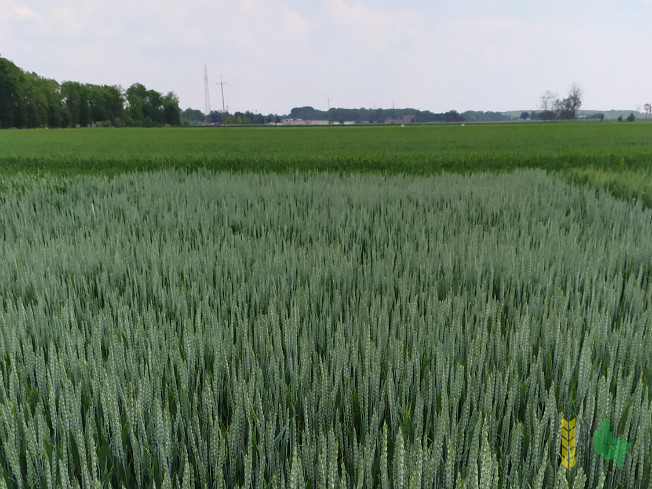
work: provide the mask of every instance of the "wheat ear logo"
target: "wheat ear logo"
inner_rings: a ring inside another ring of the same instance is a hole
[[[576,420],[574,417],[572,420],[568,421],[562,418],[562,446],[561,450],[562,460],[562,465],[567,469],[572,468],[576,463]]]
[[[631,443],[615,438],[611,432],[609,420],[603,420],[601,423],[601,427],[594,433],[593,442],[594,450],[607,461],[614,459],[613,460],[621,470],[626,455],[631,445]]]

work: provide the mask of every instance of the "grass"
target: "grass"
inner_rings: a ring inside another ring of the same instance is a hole
[[[281,173],[296,171],[375,172],[424,175],[442,172],[509,171],[518,168],[541,168],[547,170],[563,170],[589,167],[609,171],[635,170],[648,171],[652,164],[652,126],[645,124],[590,123],[544,124],[516,124],[411,126],[313,127],[121,129],[96,129],[0,131],[0,172],[7,174],[19,172],[62,174],[100,174],[113,175],[129,171],[157,170],[170,167],[193,170],[204,167],[216,171],[275,172]]]
[[[647,206],[652,208],[652,170],[643,168],[635,169],[621,169],[614,171],[603,169],[586,167],[588,168],[575,168],[567,170],[565,174],[570,180],[576,183],[589,185],[596,188],[606,190],[618,197],[626,199],[634,199],[639,200]]]

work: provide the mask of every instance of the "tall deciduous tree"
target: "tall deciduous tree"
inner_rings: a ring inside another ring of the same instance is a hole
[[[151,126],[164,123],[163,108],[163,102],[161,94],[159,92],[150,89],[146,92],[144,109],[145,121],[145,125]]]
[[[648,103],[647,102],[644,106],[644,110],[646,114],[646,118],[649,117],[652,112],[652,104]]]
[[[89,102],[89,90],[87,86],[77,82],[64,82],[61,86],[64,104],[69,117],[69,124],[71,127],[80,126],[82,127],[87,126],[91,123],[91,118]]]
[[[578,111],[582,104],[583,90],[575,83],[573,83],[566,98],[562,99],[558,99],[556,94],[548,90],[540,99],[540,107],[544,110],[540,117],[545,120],[560,119],[575,119]]]
[[[144,107],[147,94],[147,90],[141,83],[134,83],[126,90],[127,108],[128,115],[130,118],[133,125],[142,125],[145,115]]]
[[[548,90],[540,97],[540,107],[544,112],[547,111],[553,110],[554,104],[557,98],[557,94],[554,93]]]
[[[181,121],[180,116],[179,101],[177,96],[172,92],[170,92],[164,96],[162,101],[163,107],[164,123],[171,125],[179,125]]]
[[[0,58],[0,128],[18,127],[22,127],[22,125],[17,125],[17,121],[20,124],[21,114],[24,110],[23,105],[24,99],[21,94],[23,81],[22,83],[23,72],[12,63],[4,58]]]
[[[26,112],[26,125],[30,128],[43,127],[47,125],[48,119],[48,89],[45,80],[41,79],[34,73],[26,73],[24,77],[24,92]]]
[[[572,118],[575,118],[578,111],[582,104],[583,91],[575,82],[571,86],[567,99],[567,108],[572,112]]]
[[[108,123],[112,125],[119,125],[124,111],[124,104],[122,94],[117,86],[103,86],[91,85],[89,101],[92,121],[96,123],[99,122]]]

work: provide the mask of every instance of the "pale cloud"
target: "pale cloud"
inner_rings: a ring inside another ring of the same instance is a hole
[[[47,26],[48,31],[57,36],[72,39],[79,38],[92,32],[92,27],[97,24],[97,19],[92,16],[85,15],[76,8],[72,6],[63,5],[55,8],[49,12]]]
[[[9,0],[3,0],[0,4],[0,24],[21,23],[37,21],[41,20],[41,18],[37,11],[27,6],[20,4],[22,3]]]
[[[379,28],[382,29],[392,29],[396,32],[404,33],[408,32],[411,25],[420,23],[420,18],[418,12],[402,7],[396,9],[391,11],[375,10],[361,3],[349,3],[344,0],[329,0],[327,4],[327,11],[336,21],[340,21],[355,26],[361,27],[367,30]],[[387,35],[390,31],[385,30],[382,34]]]
[[[409,42],[418,39],[420,31],[424,28],[421,17],[418,12],[403,7],[390,11],[377,11],[360,3],[348,3],[343,0],[330,0],[327,5],[327,10],[329,17],[328,22],[336,34],[335,39],[341,35],[346,41],[354,40],[372,48],[376,52],[382,52],[382,50],[404,46]]]
[[[36,20],[37,21],[41,19],[38,13],[28,7],[22,6],[14,6],[12,9],[13,13],[13,17],[17,20],[22,21],[32,21]]]
[[[508,65],[520,64],[532,57],[524,42],[532,33],[531,28],[524,22],[516,19],[494,18],[470,18],[461,20],[454,20],[439,27],[437,37],[440,42],[449,41],[449,49],[462,64],[469,65],[476,68],[480,66],[493,70],[504,70]]]

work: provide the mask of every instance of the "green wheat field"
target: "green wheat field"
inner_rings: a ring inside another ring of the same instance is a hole
[[[384,127],[10,130],[0,133],[0,488],[521,488],[650,488],[652,477],[652,124],[561,123]],[[622,468],[597,454],[590,438],[607,419],[614,437],[630,443]],[[577,418],[577,464],[569,470],[561,465],[561,419]]]

